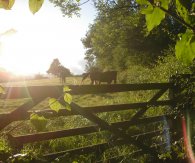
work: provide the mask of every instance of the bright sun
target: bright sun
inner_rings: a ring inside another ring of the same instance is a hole
[[[69,68],[72,73],[77,74],[83,73],[85,65],[84,58],[85,49],[83,47],[81,40],[85,35],[89,25],[93,20],[95,13],[90,6],[86,6],[81,14],[82,16],[78,18],[76,17],[69,18],[63,17],[61,12],[58,8],[53,6],[53,4],[48,1],[46,1],[39,12],[34,15],[29,11],[28,7],[28,1],[23,2],[17,1],[12,10],[8,11],[0,10],[0,18],[1,22],[0,31],[0,67],[8,71],[18,75],[28,75],[42,73],[40,74],[45,74],[53,60],[53,59],[58,58],[63,66]],[[14,28],[17,32],[13,34],[8,36],[2,37],[2,32]]]
[[[37,47],[35,48],[31,47],[33,46],[33,41],[35,41],[36,40],[31,40],[25,35],[19,33],[15,33],[15,34],[9,37],[5,37],[1,39],[1,54],[0,67],[2,67],[11,72],[17,75],[24,75],[31,74],[36,72],[39,73],[41,64],[41,57],[36,56],[37,54],[37,50],[36,52]]]

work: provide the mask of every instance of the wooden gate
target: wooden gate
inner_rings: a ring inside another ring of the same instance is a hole
[[[78,128],[48,132],[41,132],[33,134],[14,136],[10,134],[8,135],[8,139],[13,146],[22,147],[24,144],[72,136],[89,134],[97,132],[108,131],[111,136],[107,142],[97,144],[93,144],[89,146],[46,154],[44,156],[48,161],[64,155],[67,153],[71,156],[91,153],[95,153],[101,155],[106,149],[115,147],[116,146],[126,145],[130,144],[135,146],[137,150],[132,151],[131,155],[142,154],[149,154],[158,159],[159,150],[167,146],[167,142],[166,138],[158,144],[152,144],[152,139],[158,136],[168,134],[172,142],[182,134],[177,131],[177,135],[173,135],[178,125],[178,121],[180,124],[180,118],[175,118],[176,114],[166,114],[149,117],[145,115],[146,112],[149,108],[154,107],[164,106],[172,108],[176,106],[178,101],[178,97],[174,95],[183,89],[173,82],[168,83],[154,83],[132,84],[97,85],[69,85],[71,95],[99,94],[108,93],[138,91],[155,91],[154,95],[146,101],[141,102],[109,105],[82,107],[73,101],[71,104],[71,111],[67,111],[66,109],[62,109],[57,113],[56,113],[50,109],[46,109],[36,112],[37,114],[44,115],[48,118],[62,116],[82,115],[85,118],[92,122],[92,125]],[[31,113],[29,110],[47,97],[51,97],[59,99],[62,104],[64,103],[63,99],[58,97],[63,96],[63,86],[30,86],[28,87],[6,87],[6,94],[1,95],[1,99],[6,99],[31,98],[31,100],[20,106],[10,113],[0,115],[0,129],[2,130],[14,121],[19,121],[28,120]],[[137,112],[128,120],[110,123],[97,116],[97,113],[125,111],[123,110],[137,110]],[[128,132],[129,127],[144,124],[144,125],[151,124],[158,122],[165,124],[166,120],[166,127],[150,131],[144,131],[138,134],[132,134]],[[107,159],[109,160],[119,160],[125,156],[120,156]],[[190,82],[195,81],[191,77]],[[171,94],[171,98],[167,95]],[[165,98],[161,98],[164,94]]]

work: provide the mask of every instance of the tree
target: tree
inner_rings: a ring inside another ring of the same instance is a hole
[[[59,59],[55,58],[57,59],[54,59],[50,66],[50,67],[47,71],[48,75],[50,73],[54,75],[59,76],[59,67],[61,66],[61,62],[60,64]]]
[[[63,78],[69,76],[71,76],[71,73],[69,69],[63,66],[60,62],[58,58],[57,58],[53,60],[48,70],[47,71],[48,75],[50,73],[58,77]]]
[[[59,72],[62,77],[65,77],[72,76],[70,70],[62,65],[60,65],[59,68]]]
[[[125,69],[129,66],[128,61],[137,58],[141,58],[138,60],[145,64],[149,64],[155,61],[159,56],[163,55],[162,51],[169,48],[169,46],[174,46],[176,38],[172,36],[174,36],[184,29],[179,27],[182,26],[168,17],[164,21],[159,27],[154,30],[146,37],[148,33],[145,29],[145,23],[144,16],[139,12],[139,8],[135,1],[129,1],[121,0],[112,4],[108,4],[100,2],[96,4],[97,9],[98,13],[97,17],[94,22],[94,24],[90,26],[89,30],[86,35],[82,40],[83,45],[87,50],[85,54],[85,58],[87,61],[87,67],[96,65],[103,69]],[[171,29],[171,23],[175,27]]]

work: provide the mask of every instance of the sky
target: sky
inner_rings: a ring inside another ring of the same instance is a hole
[[[82,5],[81,16],[79,17],[74,16],[73,18],[63,17],[63,16],[60,10],[47,0],[45,0],[43,6],[38,12],[33,15],[30,11],[28,5],[28,0],[15,0],[15,3],[11,10],[0,9],[0,21],[1,19],[0,34],[1,34],[9,30],[14,31],[9,35],[2,35],[0,38],[0,68],[3,68],[7,71],[20,75],[41,74],[45,74],[53,60],[53,59],[58,58],[61,64],[66,67],[70,69],[73,74],[80,74],[84,72],[85,65],[84,56],[85,50],[81,40],[85,35],[88,30],[89,24],[92,24],[96,14],[95,10],[92,5],[92,2]]]

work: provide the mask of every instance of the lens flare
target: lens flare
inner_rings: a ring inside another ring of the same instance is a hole
[[[185,117],[182,117],[182,128],[183,132],[184,144],[186,153],[190,163],[195,163],[195,159],[192,148],[191,143],[191,139],[190,124],[190,117],[188,111],[186,116],[187,120],[187,124],[186,121]]]
[[[170,134],[169,129],[170,129],[168,124],[167,121],[166,117],[164,115],[163,119],[164,123],[164,137],[166,144],[166,152],[171,150],[170,136]]]

